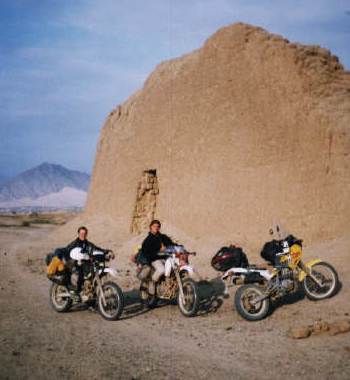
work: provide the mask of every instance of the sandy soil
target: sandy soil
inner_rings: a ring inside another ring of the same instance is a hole
[[[121,320],[114,322],[104,321],[98,313],[86,310],[73,311],[65,314],[58,314],[50,307],[48,297],[49,282],[45,277],[43,257],[53,248],[48,236],[59,227],[51,224],[26,227],[0,227],[0,379],[45,379],[49,378],[82,379],[207,379],[218,378],[253,379],[282,378],[331,379],[350,379],[350,333],[333,336],[326,335],[315,336],[302,340],[294,340],[288,337],[289,329],[296,326],[310,324],[319,319],[330,321],[350,319],[350,265],[348,259],[349,239],[343,239],[308,248],[306,257],[320,256],[328,259],[338,269],[343,288],[335,298],[316,303],[303,299],[293,300],[278,307],[268,319],[253,324],[242,320],[232,306],[232,296],[225,300],[219,296],[195,318],[187,319],[181,315],[176,305],[166,305],[150,311],[142,309],[139,303],[131,266],[121,259],[120,284],[125,293],[127,304]],[[220,286],[218,281],[213,281],[219,295]]]

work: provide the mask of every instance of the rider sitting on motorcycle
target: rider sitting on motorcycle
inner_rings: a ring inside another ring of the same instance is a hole
[[[165,272],[164,257],[160,253],[167,247],[175,244],[167,235],[160,233],[161,225],[160,220],[153,220],[150,224],[150,230],[148,235],[143,241],[141,250],[144,257],[148,262],[155,270],[152,276],[151,286],[149,289],[150,293],[154,293],[155,289],[155,284]]]
[[[69,244],[64,248],[58,249],[61,256],[63,255],[68,262],[72,262],[70,255],[71,250],[75,248],[81,248],[81,253],[89,253],[93,251],[101,251],[108,255],[109,251],[111,254],[110,258],[114,259],[114,255],[109,250],[103,249],[95,245],[87,240],[88,230],[85,226],[81,226],[78,230],[78,237]],[[75,261],[72,264],[76,266],[78,272],[78,276],[77,287],[74,291],[78,296],[81,291],[84,281],[84,274],[83,267],[82,263]]]

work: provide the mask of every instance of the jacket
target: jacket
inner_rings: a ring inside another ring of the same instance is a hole
[[[147,260],[150,264],[151,263],[156,260],[164,258],[164,256],[159,255],[162,245],[166,247],[176,244],[171,240],[171,238],[164,234],[159,233],[153,234],[150,232],[143,242],[141,250],[143,258]]]

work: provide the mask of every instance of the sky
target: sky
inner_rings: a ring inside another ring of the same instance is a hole
[[[140,88],[147,77],[160,62],[186,53],[201,46],[208,37],[221,27],[236,22],[244,22],[263,27],[271,32],[280,34],[292,41],[323,46],[331,50],[346,68],[350,70],[350,0],[112,0],[0,0],[0,179],[10,177],[44,162],[58,163],[70,168],[91,173],[100,129],[110,111]]]

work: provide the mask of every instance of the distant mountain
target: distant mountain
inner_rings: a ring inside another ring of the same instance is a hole
[[[68,187],[66,187],[59,191],[51,193],[34,199],[28,198],[23,198],[10,201],[0,202],[0,211],[9,211],[14,210],[21,211],[32,211],[44,209],[45,210],[51,210],[79,208],[83,208],[86,200],[87,195],[86,191],[76,189]]]
[[[15,177],[0,184],[0,203],[8,202],[12,203],[17,200],[21,203],[24,199],[26,204],[31,200],[35,200],[53,193],[61,192],[65,188],[75,189],[86,193],[89,185],[90,179],[89,175],[80,171],[70,170],[60,165],[47,163],[44,163],[36,167],[20,174]]]

